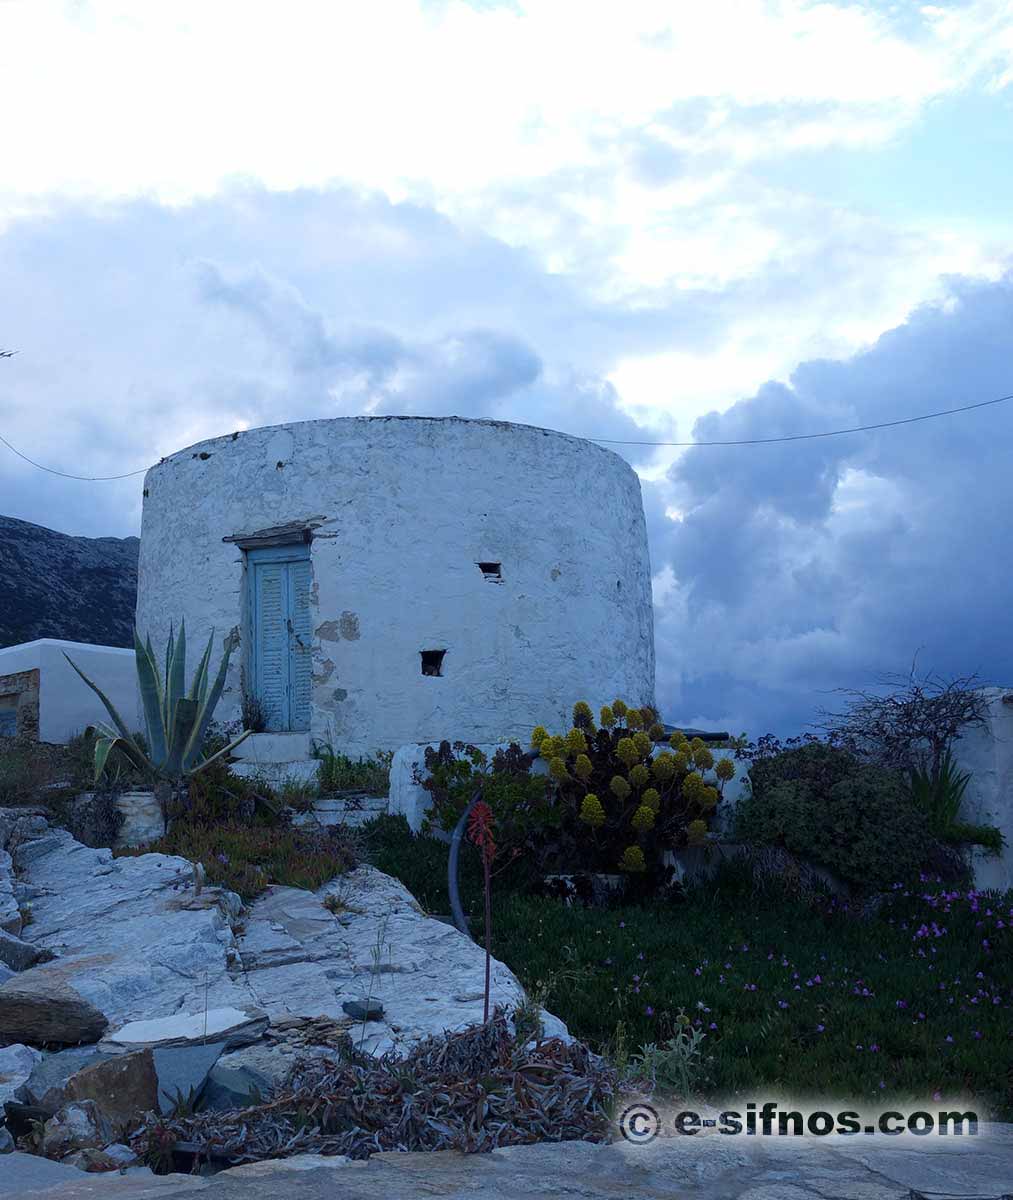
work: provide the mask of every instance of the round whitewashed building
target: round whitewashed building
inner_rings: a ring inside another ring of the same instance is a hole
[[[654,654],[650,567],[639,480],[625,460],[593,443],[544,429],[495,421],[413,417],[355,417],[308,421],[235,433],[197,444],[160,461],[145,477],[136,624],[161,654],[171,625],[186,619],[189,677],[212,629],[216,630],[213,669],[220,659],[223,636],[235,628],[240,637],[216,719],[239,720],[244,697],[259,700],[270,733],[319,739],[352,756],[443,739],[488,743],[526,738],[536,724],[563,727],[576,699],[598,706],[620,696],[633,703],[654,702]]]

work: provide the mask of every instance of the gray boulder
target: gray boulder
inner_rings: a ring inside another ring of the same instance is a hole
[[[47,973],[47,967],[41,966],[7,980],[0,987],[0,1040],[33,1044],[76,1044],[96,1042],[107,1029],[107,1019],[99,1010],[56,974]]]
[[[29,1078],[20,1090],[22,1099],[28,1104],[44,1108],[54,1113],[65,1101],[65,1085],[70,1078],[85,1067],[107,1060],[111,1055],[99,1052],[92,1044],[44,1054],[38,1059]]]
[[[157,1082],[159,1111],[163,1114],[169,1114],[174,1108],[178,1099],[198,1101],[204,1092],[209,1076],[225,1046],[224,1041],[214,1044],[156,1048],[151,1051]]]
[[[45,1124],[40,1146],[42,1157],[62,1160],[75,1151],[87,1148],[100,1149],[114,1140],[112,1128],[94,1100],[83,1100],[69,1103],[62,1108]]]
[[[267,1097],[272,1090],[276,1081],[248,1066],[230,1067],[218,1065],[210,1072],[200,1105],[201,1111],[225,1112],[248,1107]]]
[[[15,894],[12,857],[0,845],[0,931],[19,935],[22,930],[22,918]]]
[[[0,1048],[0,1112],[7,1100],[19,1099],[19,1093],[29,1078],[33,1069],[42,1056],[39,1051],[22,1044],[15,1044]]]
[[[92,1101],[119,1137],[146,1112],[154,1110],[157,1103],[158,1083],[151,1051],[145,1050],[114,1057],[86,1066],[68,1079],[63,1088],[68,1108],[71,1104]]]
[[[39,963],[52,960],[54,956],[52,952],[46,949],[37,947],[15,935],[0,929],[0,964],[7,966],[14,972],[22,972]]]

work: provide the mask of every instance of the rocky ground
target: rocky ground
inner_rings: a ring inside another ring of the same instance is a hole
[[[174,1097],[193,1095],[212,1107],[232,1108],[281,1081],[298,1054],[329,1054],[346,1039],[369,1055],[406,1049],[425,1037],[482,1021],[485,953],[453,927],[424,913],[400,883],[365,865],[314,893],[274,887],[246,909],[235,894],[197,885],[191,864],[180,858],[157,854],[121,858],[83,846],[39,812],[0,809],[0,1104],[7,1103],[8,1125],[46,1120],[42,1150],[51,1157],[72,1157],[79,1166],[102,1166],[98,1153],[114,1142],[128,1113],[158,1107],[167,1112]],[[493,962],[491,992],[493,1004],[515,1005],[524,999],[519,983],[505,965]],[[547,1032],[566,1035],[561,1023],[545,1014]]]
[[[21,1200],[91,1200],[100,1196],[130,1200],[175,1200],[198,1195],[201,1200],[272,1200],[286,1194],[302,1200],[394,1200],[401,1197],[437,1196],[465,1200],[517,1200],[524,1197],[566,1197],[572,1200],[785,1200],[1002,1200],[1013,1184],[1013,1131],[1008,1128],[983,1132],[978,1138],[936,1139],[907,1137],[857,1145],[854,1138],[750,1139],[715,1136],[663,1139],[644,1147],[573,1142],[515,1147],[467,1157],[456,1152],[380,1154],[359,1162],[310,1155],[234,1168],[210,1178],[178,1175],[146,1178],[84,1175],[64,1165],[22,1155],[8,1156],[11,1171],[0,1173],[0,1196],[16,1196]]]

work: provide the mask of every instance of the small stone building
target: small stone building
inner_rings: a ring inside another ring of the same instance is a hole
[[[46,638],[0,649],[0,735],[50,743],[65,744],[88,725],[109,719],[106,710],[94,692],[79,678],[65,658],[65,653],[107,694],[130,729],[140,729],[134,650]]]
[[[599,705],[619,695],[634,703],[654,702],[654,658],[651,577],[639,479],[622,457],[593,443],[544,429],[493,421],[452,418],[357,417],[310,421],[245,431],[199,443],[164,459],[145,476],[136,623],[161,649],[172,623],[185,616],[192,662],[214,627],[217,663],[224,634],[235,628],[240,639],[217,716],[238,721],[245,700],[262,708],[269,736],[250,740],[264,761],[298,757],[315,738],[353,755],[446,738],[488,743],[528,735],[535,724],[562,725],[577,698]]]

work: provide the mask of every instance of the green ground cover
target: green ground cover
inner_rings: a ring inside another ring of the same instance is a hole
[[[662,1044],[688,1022],[705,1033],[698,1083],[717,1099],[736,1094],[757,1099],[814,1096],[874,1104],[969,1098],[998,1117],[1013,1118],[1013,895],[985,895],[925,879],[915,885],[893,887],[875,916],[861,916],[826,898],[811,903],[788,894],[776,882],[761,888],[733,865],[676,901],[600,910],[524,894],[523,871],[516,865],[493,881],[493,951],[545,1005],[591,1046],[621,1059],[648,1043]],[[447,913],[446,846],[432,838],[411,836],[403,819],[387,817],[367,826],[370,862],[401,879],[429,911]],[[466,911],[480,912],[480,874],[476,852],[464,853],[462,892]]]

